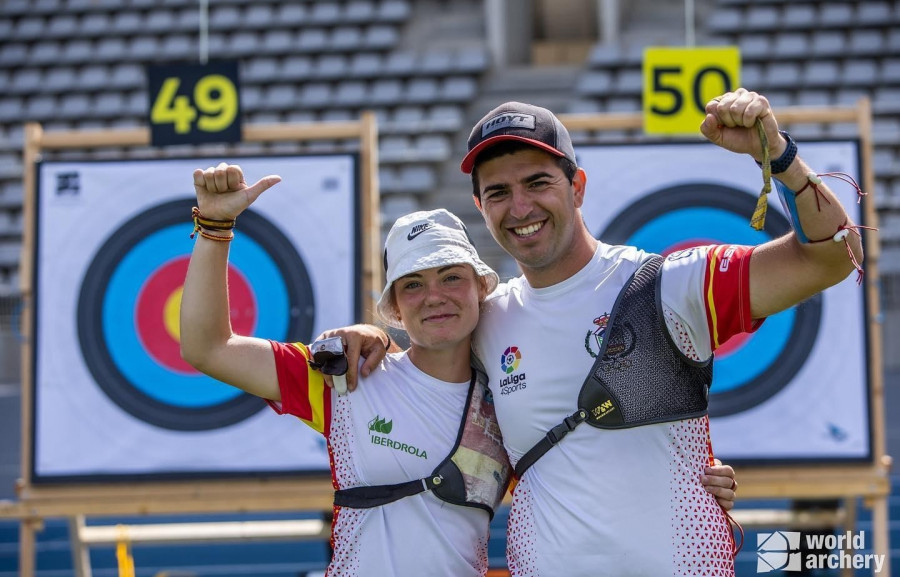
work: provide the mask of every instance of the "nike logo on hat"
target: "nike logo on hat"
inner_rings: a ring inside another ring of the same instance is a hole
[[[419,235],[427,230],[432,227],[432,222],[426,222],[426,223],[415,225],[407,235],[407,240],[410,241]]]

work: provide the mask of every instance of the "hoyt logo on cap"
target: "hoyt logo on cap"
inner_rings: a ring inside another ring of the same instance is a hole
[[[477,157],[486,149],[504,141],[519,141],[535,147],[559,157],[564,157],[577,164],[573,145],[569,133],[556,116],[548,109],[533,105],[517,102],[507,102],[490,111],[473,127],[468,140],[468,151],[461,164],[461,168],[464,173],[472,173]]]
[[[482,137],[486,136],[490,133],[505,128],[521,128],[535,130],[535,119],[534,115],[526,114],[521,114],[505,113],[493,117],[487,121],[482,126]]]

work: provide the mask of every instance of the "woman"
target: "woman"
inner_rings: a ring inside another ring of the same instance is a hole
[[[386,285],[376,308],[386,323],[407,331],[412,346],[406,351],[390,354],[362,381],[366,385],[339,397],[309,365],[310,349],[301,343],[286,344],[233,334],[229,323],[226,278],[228,247],[234,219],[264,191],[281,180],[271,175],[248,187],[238,166],[223,165],[193,172],[199,211],[195,220],[199,232],[184,287],[181,311],[181,345],[183,358],[206,374],[270,401],[276,412],[294,414],[327,438],[336,497],[333,537],[334,554],[327,575],[424,575],[477,576],[486,574],[489,521],[508,484],[509,470],[489,396],[483,396],[484,382],[471,364],[470,339],[479,317],[479,304],[498,284],[497,274],[480,260],[459,219],[444,210],[415,213],[399,218],[387,236],[385,252]]]

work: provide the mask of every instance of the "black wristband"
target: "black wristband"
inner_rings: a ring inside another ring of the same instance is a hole
[[[785,172],[789,167],[796,157],[798,150],[797,145],[788,132],[781,130],[778,132],[785,138],[787,145],[784,151],[779,158],[771,161],[771,174],[777,174]],[[762,163],[757,161],[758,166],[762,167]]]

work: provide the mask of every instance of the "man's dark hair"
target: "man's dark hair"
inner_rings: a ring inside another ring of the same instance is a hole
[[[497,144],[487,149],[478,156],[475,162],[471,175],[473,187],[473,196],[480,201],[481,197],[478,175],[478,167],[483,163],[505,155],[513,154],[523,150],[533,149],[537,148],[527,143],[513,140],[509,140]],[[577,165],[564,157],[555,157],[556,164],[561,170],[571,185],[577,170]]]

